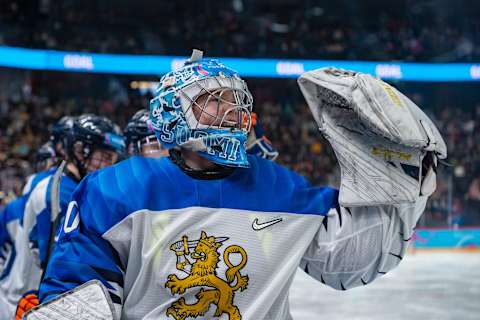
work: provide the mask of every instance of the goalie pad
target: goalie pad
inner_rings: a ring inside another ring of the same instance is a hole
[[[45,303],[34,308],[25,314],[23,319],[30,320],[69,320],[73,319],[78,320],[116,320],[115,311],[114,307],[107,290],[98,280],[92,280]]]
[[[320,130],[331,144],[339,162],[341,171],[341,181],[339,199],[341,206],[390,205],[415,202],[422,191],[433,192],[432,172],[422,172],[422,161],[428,151],[442,159],[447,155],[446,145],[437,128],[418,106],[392,86],[370,75],[334,68],[323,68],[304,73],[298,80],[300,88],[311,110]],[[422,177],[428,175],[429,187],[422,187]]]

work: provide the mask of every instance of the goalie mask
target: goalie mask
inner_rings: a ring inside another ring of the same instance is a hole
[[[197,152],[205,158],[220,165],[234,167],[249,167],[245,145],[251,125],[251,113],[253,100],[245,82],[239,77],[238,73],[215,59],[203,59],[201,51],[194,50],[191,59],[186,62],[184,66],[163,76],[156,91],[155,97],[150,102],[150,116],[151,124],[160,143],[166,148],[183,147]]]

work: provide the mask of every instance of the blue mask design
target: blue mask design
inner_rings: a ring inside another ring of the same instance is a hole
[[[160,143],[166,148],[171,148],[179,146],[196,151],[205,158],[220,165],[236,167],[249,167],[246,152],[246,145],[247,135],[251,125],[251,114],[253,100],[245,82],[240,78],[237,72],[227,67],[217,60],[213,59],[203,59],[197,50],[197,56],[193,54],[191,59],[180,69],[164,75],[161,79],[154,98],[150,101],[150,123]]]

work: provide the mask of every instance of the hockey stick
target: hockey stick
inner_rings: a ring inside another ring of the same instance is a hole
[[[56,231],[58,226],[60,213],[60,184],[64,168],[66,164],[65,160],[63,160],[57,169],[52,178],[51,190],[50,194],[51,210],[51,229],[50,231],[46,257],[42,264],[42,274],[41,281],[44,278],[49,259],[50,259],[55,243]]]

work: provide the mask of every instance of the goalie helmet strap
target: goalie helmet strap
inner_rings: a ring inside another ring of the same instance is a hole
[[[197,170],[193,169],[186,164],[184,159],[178,149],[169,149],[169,159],[175,164],[186,174],[191,177],[195,179],[202,180],[213,180],[222,179],[227,177],[232,174],[235,168],[218,165],[214,168],[210,169]]]

